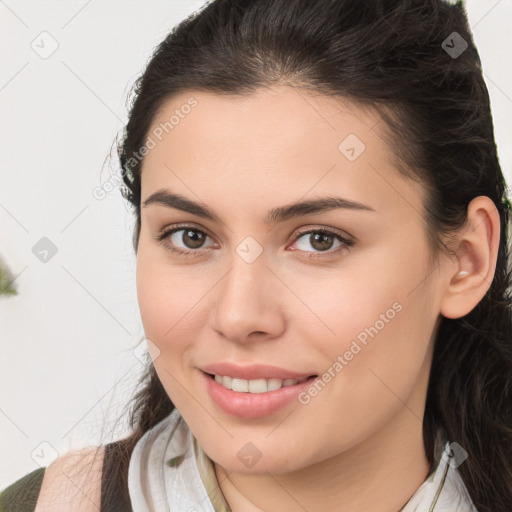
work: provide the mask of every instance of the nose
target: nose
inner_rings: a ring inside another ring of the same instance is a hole
[[[215,288],[217,294],[213,316],[214,330],[225,338],[238,343],[245,343],[259,339],[264,340],[278,337],[285,328],[284,308],[281,301],[284,296],[283,285],[276,275],[275,271],[269,267],[266,259],[262,253],[255,261],[249,263],[235,252],[231,261],[231,267]]]

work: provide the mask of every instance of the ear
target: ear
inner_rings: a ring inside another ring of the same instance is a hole
[[[447,268],[447,278],[444,292],[442,297],[440,313],[447,318],[456,319],[469,313],[482,299],[490,287],[494,277],[500,238],[500,218],[499,213],[493,201],[488,196],[480,196],[473,199],[468,206],[467,213],[467,222],[457,235],[456,242],[455,260]]]

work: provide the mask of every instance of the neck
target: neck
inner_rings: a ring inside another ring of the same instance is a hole
[[[287,474],[275,474],[269,473],[253,475],[227,471],[215,462],[214,466],[221,490],[232,512],[268,512],[278,510],[285,512],[294,512],[298,510],[316,511],[357,512],[397,512],[404,507],[431,471],[423,446],[422,421],[406,405],[381,429],[348,450],[330,458]]]

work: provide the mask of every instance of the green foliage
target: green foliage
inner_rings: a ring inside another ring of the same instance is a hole
[[[17,295],[17,291],[14,282],[14,278],[10,271],[2,260],[0,260],[0,295]]]

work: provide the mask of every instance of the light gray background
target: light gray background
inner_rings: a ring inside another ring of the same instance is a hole
[[[118,170],[115,152],[107,160],[115,137],[127,120],[126,100],[129,88],[144,67],[152,51],[176,23],[203,5],[205,0],[101,1],[42,1],[0,0],[0,252],[17,278],[18,296],[0,299],[0,489],[39,466],[47,466],[56,454],[98,443],[103,428],[108,442],[126,432],[122,422],[111,436],[114,421],[130,399],[135,384],[144,367],[133,351],[144,337],[135,291],[135,260],[131,241],[133,220],[116,187],[100,201],[91,192]],[[467,0],[468,12],[490,93],[499,155],[508,183],[512,183],[512,85],[511,50],[512,0]],[[44,236],[57,246],[57,253],[45,263],[36,258],[31,249]],[[58,49],[46,59],[37,54],[51,49],[57,43]]]

